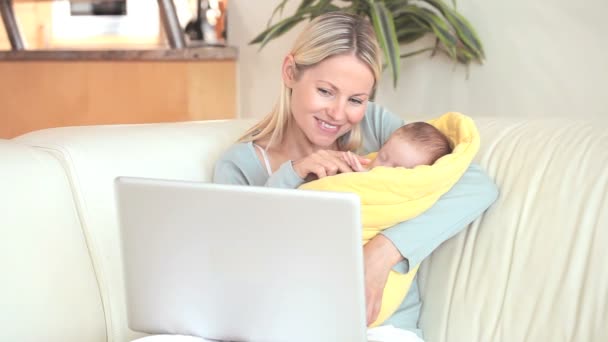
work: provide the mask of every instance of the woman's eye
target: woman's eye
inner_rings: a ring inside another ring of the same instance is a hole
[[[363,103],[363,100],[355,98],[351,98],[350,101],[354,104],[359,105]]]
[[[318,92],[322,95],[326,96],[330,96],[331,95],[330,91],[326,90],[328,89],[321,88],[317,88]]]

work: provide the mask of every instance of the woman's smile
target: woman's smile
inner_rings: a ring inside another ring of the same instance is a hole
[[[341,125],[333,124],[323,120],[316,117],[315,116],[315,120],[317,124],[317,126],[322,132],[327,133],[333,135],[337,134],[340,131]]]

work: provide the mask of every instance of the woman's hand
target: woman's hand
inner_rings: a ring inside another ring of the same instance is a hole
[[[319,150],[302,159],[293,162],[293,168],[300,178],[307,179],[309,175],[313,174],[317,178],[321,178],[335,175],[339,173],[353,172],[353,168],[346,162],[345,157],[346,152],[330,150]],[[370,162],[369,159],[357,156],[360,164],[366,165]]]
[[[360,156],[356,154],[349,151],[345,152],[343,152],[343,158],[347,163],[352,170],[356,172],[360,172],[367,171],[367,168],[363,165],[368,165],[371,161],[368,159]],[[364,162],[361,161],[363,160]]]
[[[404,258],[389,239],[379,233],[364,246],[365,291],[366,295],[366,310],[367,324],[369,325],[375,321],[380,311],[382,301],[383,291],[391,269],[396,264]]]

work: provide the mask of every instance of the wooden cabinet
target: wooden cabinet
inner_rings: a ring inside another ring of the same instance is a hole
[[[34,51],[0,53],[0,138],[10,138],[31,131],[49,127],[106,124],[164,122],[234,118],[236,111],[236,52],[229,58],[202,58],[204,54],[217,53],[206,49],[201,52],[190,51],[187,58],[172,57],[164,58],[146,58],[146,54],[162,53],[158,50],[146,52],[126,51],[122,55],[115,52],[113,56],[98,52],[98,58],[77,59],[77,52],[52,60],[45,58],[36,58]]]

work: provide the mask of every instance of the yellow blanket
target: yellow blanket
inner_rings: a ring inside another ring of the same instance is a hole
[[[428,209],[459,180],[468,167],[479,149],[479,134],[472,119],[459,113],[450,112],[428,122],[436,127],[450,139],[453,147],[453,153],[442,157],[431,166],[421,165],[411,169],[401,168],[377,167],[368,172],[348,173],[327,177],[301,185],[299,189],[347,192],[354,192],[360,196],[363,228],[363,240],[364,244],[386,228],[415,217]],[[411,265],[410,271],[405,275],[391,270],[384,290],[380,314],[372,326],[380,325],[393,314],[402,302],[410,287],[419,265]]]

